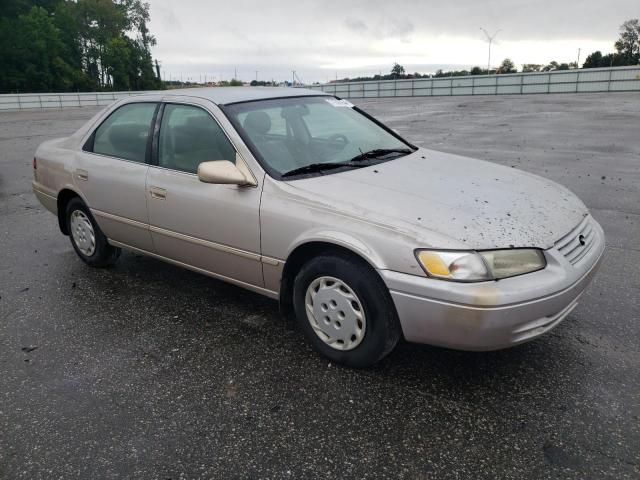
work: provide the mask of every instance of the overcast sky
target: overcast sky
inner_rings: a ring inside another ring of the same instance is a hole
[[[500,29],[492,50],[492,67],[508,56],[520,67],[522,63],[574,62],[582,48],[581,61],[593,50],[612,51],[621,23],[627,19],[640,17],[640,0],[547,0],[537,1],[515,0],[424,0],[317,0],[261,0],[151,0],[151,30],[158,42],[152,53],[161,63],[163,78],[198,80],[215,76],[215,80],[232,78],[236,69],[240,80],[253,80],[258,72],[258,79],[289,80],[294,69],[303,82],[322,81],[339,77],[387,73],[395,61],[404,65],[408,72],[432,72],[439,68],[446,69],[486,65],[488,46],[480,26],[492,33]]]

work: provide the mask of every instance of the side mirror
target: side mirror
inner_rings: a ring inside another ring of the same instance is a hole
[[[255,183],[245,175],[238,167],[228,160],[218,160],[212,161],[203,162],[199,164],[197,172],[199,180],[205,183],[220,184],[245,185],[252,185]]]

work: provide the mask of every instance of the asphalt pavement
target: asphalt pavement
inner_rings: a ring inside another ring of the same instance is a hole
[[[355,102],[421,146],[481,158],[548,177],[570,188],[583,199],[607,234],[607,252],[601,270],[568,319],[548,335],[513,349],[487,353],[469,353],[404,343],[376,367],[357,371],[330,364],[311,350],[298,331],[278,316],[277,303],[236,287],[145,257],[125,252],[114,269],[90,269],[77,258],[67,237],[60,234],[55,217],[41,207],[31,192],[32,158],[38,143],[70,134],[97,111],[89,108],[0,114],[0,479],[76,478],[89,479],[116,478],[410,478],[499,479],[508,478],[640,479],[640,94],[604,94],[368,100]]]

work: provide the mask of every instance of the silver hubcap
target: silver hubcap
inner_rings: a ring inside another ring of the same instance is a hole
[[[315,333],[328,345],[335,349],[344,351],[353,349],[361,343],[364,337],[366,328],[366,320],[362,304],[351,288],[341,280],[333,277],[324,276],[316,279],[309,285],[306,293],[305,302],[307,317]]]
[[[82,210],[74,210],[71,215],[71,231],[73,239],[78,249],[86,256],[91,256],[95,251],[95,233],[91,221]]]

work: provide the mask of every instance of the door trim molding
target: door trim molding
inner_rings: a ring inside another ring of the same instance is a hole
[[[122,223],[132,226],[147,230],[149,229],[149,225],[145,223],[134,220],[128,218],[115,215],[99,210],[91,208],[90,210],[93,215],[97,216]]]
[[[180,267],[197,272],[216,279],[224,281],[269,297],[275,299],[279,299],[279,293],[275,291],[264,288],[209,271],[186,263],[171,259],[158,254],[134,247],[124,243],[116,241],[112,239],[108,239],[108,241],[111,245],[149,256]]]
[[[191,243],[227,253],[273,266],[277,266],[284,262],[279,259],[262,255],[252,252],[239,249],[226,245],[213,242],[148,224],[116,215],[111,214],[95,209],[90,209],[94,215],[150,231],[150,232],[174,238]],[[116,240],[108,239],[111,242]],[[125,247],[129,249],[134,247]]]
[[[251,252],[239,249],[222,244],[217,243],[169,230],[156,226],[150,225],[149,228],[151,232],[174,238],[191,243],[238,256],[257,261],[261,261],[261,255]]]

